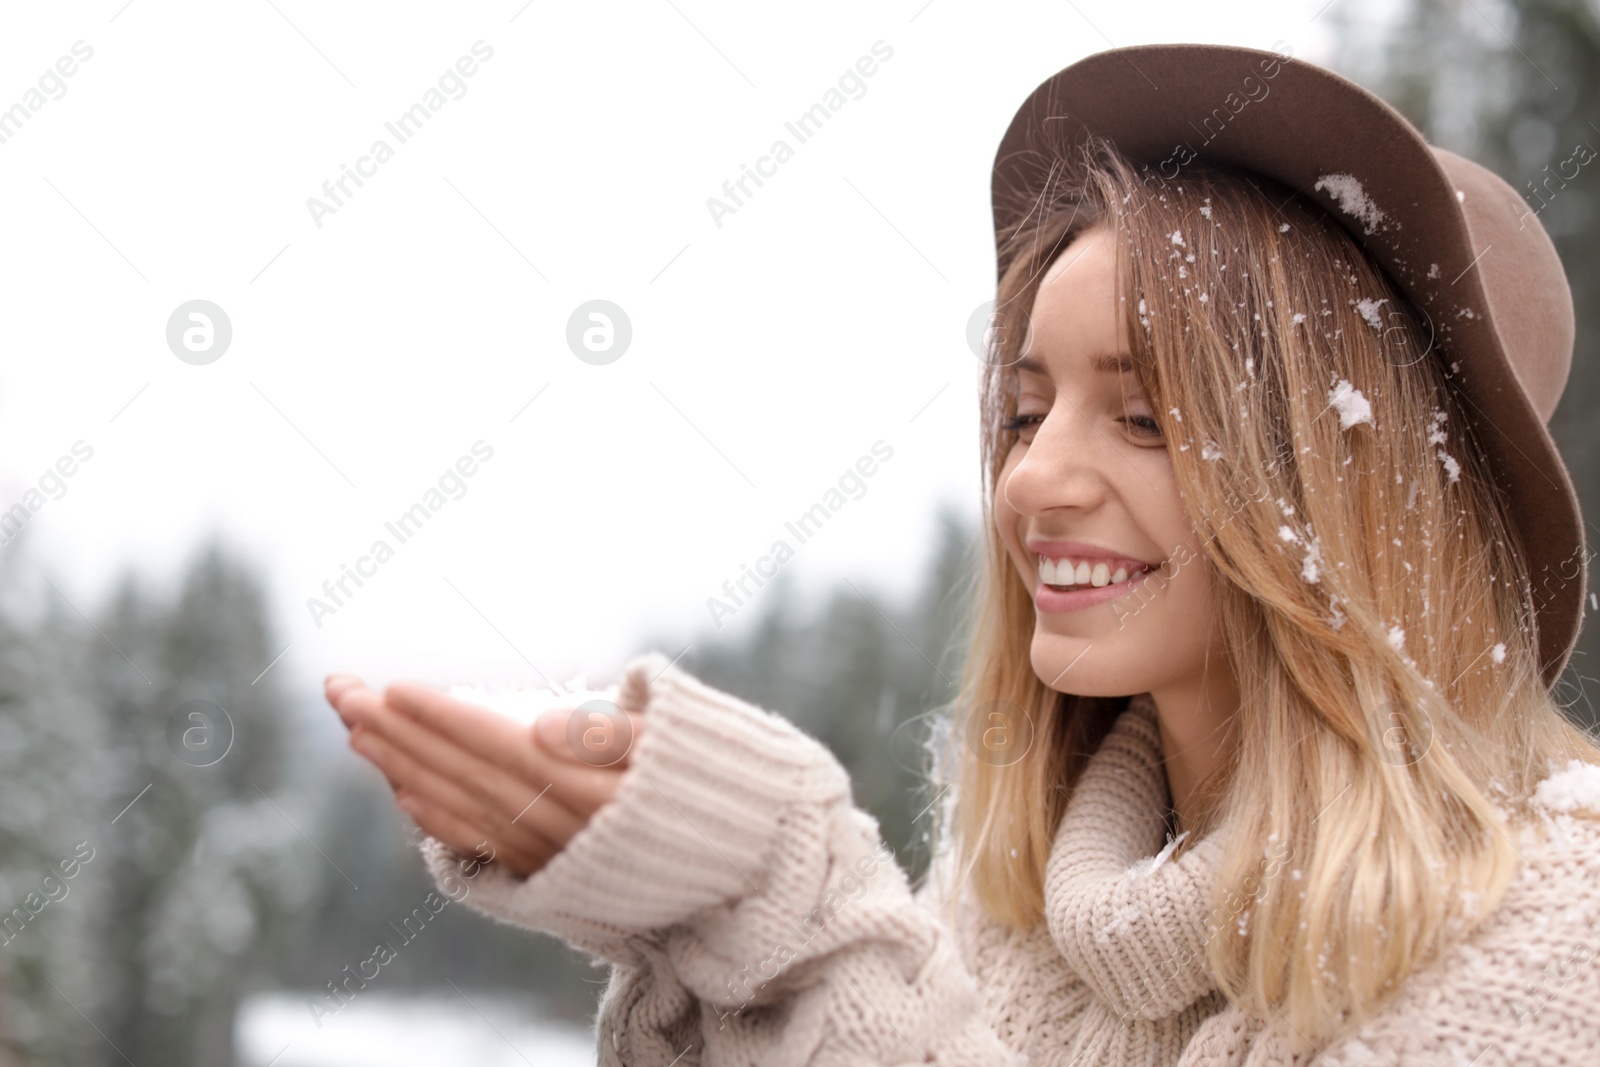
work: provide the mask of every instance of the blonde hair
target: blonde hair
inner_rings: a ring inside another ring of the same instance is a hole
[[[995,345],[984,374],[981,405],[985,547],[970,619],[970,642],[943,762],[954,790],[935,842],[988,915],[1018,928],[1043,921],[1043,876],[1054,834],[1077,778],[1129,698],[1091,698],[1049,690],[1029,666],[1035,610],[992,521],[998,477],[1015,439],[1006,369],[1020,357],[1034,295],[1050,261],[1087,228],[1106,225],[1118,238],[1116,289],[1138,381],[1159,425],[1215,591],[1215,611],[1241,691],[1236,748],[1211,781],[1213,800],[1184,846],[1226,824],[1230,836],[1214,889],[1214,914],[1228,914],[1207,944],[1208,967],[1227,998],[1259,1018],[1283,1011],[1305,1053],[1346,1021],[1357,1025],[1418,966],[1478,924],[1501,900],[1516,867],[1515,826],[1532,815],[1525,800],[1558,760],[1600,761],[1600,747],[1565,717],[1540,676],[1528,566],[1502,496],[1450,386],[1427,320],[1323,209],[1256,175],[1192,164],[1174,181],[1139,172],[1108,143],[1094,139],[1004,241],[1006,268],[996,290]],[[1025,752],[998,759],[977,740],[989,721],[1027,735]],[[1260,879],[1259,867],[1272,842],[1297,876]]]

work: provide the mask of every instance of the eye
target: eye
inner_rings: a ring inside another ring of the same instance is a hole
[[[1162,438],[1161,429],[1149,409],[1149,403],[1141,393],[1124,394],[1122,405],[1123,416],[1116,420],[1124,425],[1130,436],[1153,441]]]
[[[1161,436],[1161,431],[1152,416],[1134,415],[1122,417],[1117,420],[1128,426],[1130,433],[1137,437],[1157,438]]]
[[[1030,415],[1019,415],[1008,418],[1002,424],[1003,430],[1018,432],[1034,428],[1045,419],[1043,415],[1032,414]]]

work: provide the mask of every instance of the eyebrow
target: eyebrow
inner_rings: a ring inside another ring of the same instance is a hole
[[[1091,359],[1091,369],[1097,373],[1130,373],[1134,370],[1130,357],[1111,354],[1100,354]],[[1047,376],[1047,371],[1040,360],[1032,356],[1023,356],[1012,365],[1018,370]]]

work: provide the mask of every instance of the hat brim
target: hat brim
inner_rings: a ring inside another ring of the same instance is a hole
[[[1544,419],[1518,381],[1495,315],[1507,315],[1505,293],[1492,305],[1485,291],[1483,256],[1495,254],[1471,228],[1450,172],[1460,158],[1432,147],[1408,120],[1382,99],[1331,71],[1271,52],[1225,45],[1159,44],[1109,50],[1081,59],[1043,82],[1020,107],[1000,143],[992,173],[991,195],[997,246],[997,273],[1004,274],[1002,240],[1009,230],[1039,206],[1039,201],[1090,132],[1106,137],[1126,156],[1171,180],[1191,159],[1257,172],[1328,208],[1435,327],[1435,345],[1476,429],[1527,555],[1537,613],[1537,643],[1543,680],[1552,688],[1564,669],[1581,627],[1586,581],[1584,526],[1577,494]],[[1352,174],[1384,215],[1380,222],[1346,213],[1322,177],[1329,174]],[[1570,321],[1570,292],[1560,277]]]

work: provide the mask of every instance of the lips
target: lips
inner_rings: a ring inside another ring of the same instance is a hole
[[[1052,615],[1078,611],[1129,596],[1155,571],[1153,567],[1123,576],[1121,580],[1113,582],[1108,580],[1100,585],[1078,585],[1063,587],[1041,582],[1034,588],[1035,605],[1040,613]],[[1102,569],[1105,565],[1103,561],[1096,566]]]

